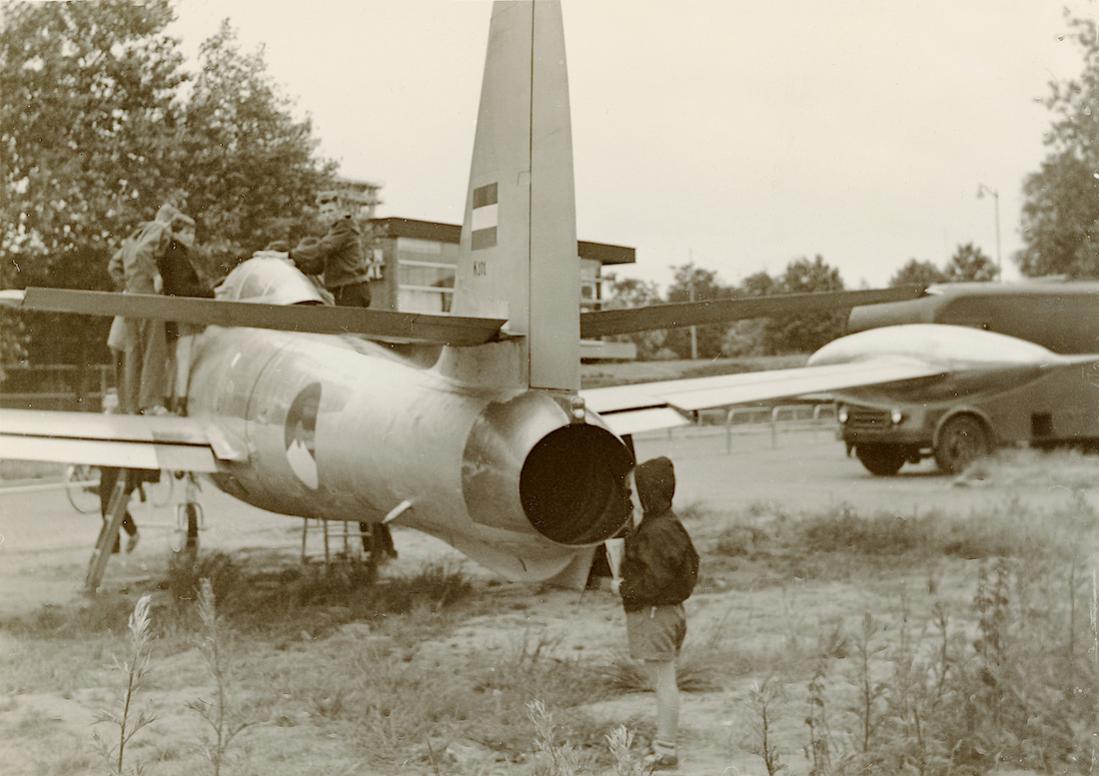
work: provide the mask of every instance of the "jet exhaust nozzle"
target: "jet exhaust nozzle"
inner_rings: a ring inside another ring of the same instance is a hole
[[[478,418],[467,441],[462,470],[463,493],[469,514],[476,524],[529,533],[531,528],[550,541],[567,546],[592,546],[612,537],[628,520],[631,508],[627,495],[626,477],[632,465],[632,457],[622,440],[599,424],[570,422],[569,412],[546,394],[530,392],[504,403],[492,403]]]

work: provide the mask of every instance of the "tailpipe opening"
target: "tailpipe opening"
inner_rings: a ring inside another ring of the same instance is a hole
[[[536,443],[524,461],[520,476],[520,501],[527,518],[533,527],[550,540],[564,545],[579,546],[596,544],[614,536],[629,518],[631,507],[627,492],[626,477],[633,463],[631,454],[619,438],[602,427],[582,423],[565,426],[552,431]]]

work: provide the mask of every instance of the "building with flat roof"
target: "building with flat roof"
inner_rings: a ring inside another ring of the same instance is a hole
[[[461,229],[460,225],[393,217],[370,219],[371,258],[375,267],[371,282],[372,308],[431,313],[450,313],[453,295]],[[603,299],[602,268],[607,265],[628,264],[636,262],[636,250],[630,247],[580,240],[577,245],[581,277],[581,294],[578,304],[583,311],[600,309]],[[637,350],[631,342],[582,341],[582,359],[634,359]]]

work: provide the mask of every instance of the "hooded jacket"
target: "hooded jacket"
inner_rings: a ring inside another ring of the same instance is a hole
[[[678,604],[690,597],[698,577],[699,557],[687,532],[671,508],[675,487],[674,466],[668,458],[660,457],[638,465],[633,475],[644,517],[635,532],[626,538],[621,574],[621,594],[625,611],[635,611],[646,607]]]

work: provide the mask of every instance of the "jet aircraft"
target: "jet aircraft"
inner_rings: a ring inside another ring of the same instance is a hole
[[[885,385],[933,390],[932,382],[977,367],[985,380],[1005,362],[1016,372],[1052,363],[1044,352],[1012,348],[982,332],[967,332],[964,341],[925,332],[865,333],[827,346],[804,370],[580,391],[579,338],[763,316],[837,309],[917,297],[912,288],[702,302],[580,313],[570,117],[560,3],[552,0],[493,5],[451,316],[326,307],[308,280],[286,261],[251,258],[232,271],[213,300],[34,288],[4,294],[3,301],[16,309],[169,320],[205,325],[195,342],[188,382],[187,417],[105,416],[95,414],[0,410],[0,457],[206,473],[220,489],[250,504],[284,515],[348,521],[398,522],[439,537],[475,560],[511,579],[579,586],[586,578],[596,546],[618,532],[628,518],[627,475],[633,463],[628,434],[687,423],[686,413],[700,408],[819,391],[882,390]],[[99,563],[122,515],[119,498],[109,530],[100,540]]]

